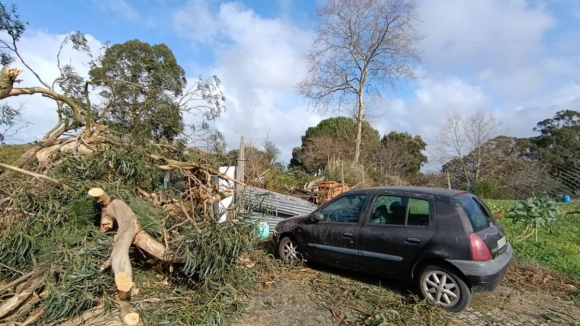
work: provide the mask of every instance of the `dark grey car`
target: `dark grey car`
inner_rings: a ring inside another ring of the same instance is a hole
[[[471,299],[471,292],[493,291],[505,276],[511,262],[513,250],[507,239],[503,228],[483,202],[475,195],[465,192],[444,189],[417,187],[388,187],[351,190],[335,198],[307,216],[293,217],[278,223],[275,233],[281,258],[285,260],[302,259],[417,283],[423,296],[430,302],[441,306],[448,311],[460,311],[467,307]]]

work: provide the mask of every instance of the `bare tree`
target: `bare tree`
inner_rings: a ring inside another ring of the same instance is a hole
[[[267,135],[262,144],[265,155],[269,165],[274,165],[278,159],[278,158],[280,154],[280,150],[274,142],[270,139],[269,135]]]
[[[330,0],[316,11],[322,22],[316,33],[313,48],[305,57],[309,66],[308,76],[298,84],[298,92],[307,99],[316,111],[324,113],[332,106],[339,110],[348,111],[356,108],[357,131],[355,144],[354,161],[358,163],[360,156],[362,122],[365,118],[365,95],[379,95],[383,86],[387,85],[394,88],[399,78],[414,78],[412,64],[420,60],[415,46],[419,38],[414,27],[418,20],[415,0]]]
[[[481,174],[481,170],[488,160],[493,159],[493,151],[490,151],[488,146],[484,146],[487,142],[506,132],[502,121],[493,113],[480,109],[464,117],[459,111],[450,112],[447,116],[447,120],[440,130],[438,137],[438,142],[436,147],[438,160],[443,164],[459,166],[462,171],[467,182],[472,179],[471,174],[473,173],[473,179],[478,180]]]

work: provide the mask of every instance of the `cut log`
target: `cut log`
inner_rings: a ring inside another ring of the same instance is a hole
[[[120,271],[115,274],[115,283],[119,291],[126,292],[130,291],[131,288],[133,284],[131,278],[126,272]]]
[[[5,320],[9,321],[12,321],[24,316],[28,315],[29,313],[38,302],[40,302],[41,298],[45,298],[47,295],[47,291],[44,291],[44,292],[40,294],[36,294],[36,292],[32,292],[32,297],[23,305],[8,318]],[[32,316],[35,314],[31,315]]]
[[[27,280],[32,276],[34,275],[34,272],[30,272],[9,283],[1,287],[0,288],[0,294],[10,289],[19,285]]]
[[[140,322],[140,317],[138,313],[134,312],[133,311],[131,304],[127,301],[118,301],[118,304],[121,318],[125,324],[130,325],[136,325]]]
[[[131,312],[131,313],[126,314],[123,318],[124,323],[128,325],[136,325],[139,323],[140,319],[140,318],[139,314],[135,312]]]
[[[118,227],[114,240],[113,249],[110,258],[111,266],[115,276],[115,280],[118,290],[126,292],[129,291],[132,285],[132,269],[129,257],[129,250],[138,229],[137,220],[135,215],[128,205],[120,199],[113,199],[106,194],[101,188],[93,188],[89,190],[89,195],[97,198],[97,202],[103,206],[101,221],[112,219],[116,221]]]
[[[97,202],[102,205],[105,206],[109,204],[110,200],[110,198],[103,189],[99,188],[93,188],[88,191],[89,196],[97,198]]]
[[[20,326],[26,326],[33,323],[44,313],[44,309],[39,309],[28,317]]]
[[[30,299],[35,291],[42,286],[43,282],[43,278],[36,276],[30,279],[25,283],[21,290],[9,299],[3,302],[3,303],[0,307],[0,320],[18,311],[18,309]]]
[[[171,253],[167,252],[166,247],[148,234],[144,230],[140,230],[136,235],[134,240],[134,244],[149,254],[158,259],[164,261],[173,261],[174,257]]]

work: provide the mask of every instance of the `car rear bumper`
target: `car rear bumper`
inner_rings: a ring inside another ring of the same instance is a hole
[[[474,292],[487,292],[492,291],[498,286],[505,276],[511,263],[513,253],[513,249],[508,242],[506,251],[494,259],[485,261],[448,260],[448,262],[452,264],[460,270],[467,278]]]

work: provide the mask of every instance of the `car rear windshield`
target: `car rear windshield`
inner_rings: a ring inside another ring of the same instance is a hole
[[[464,210],[470,221],[474,232],[478,232],[487,228],[493,225],[494,221],[493,217],[488,214],[486,210],[477,199],[470,195],[463,195],[455,196],[454,198]]]

